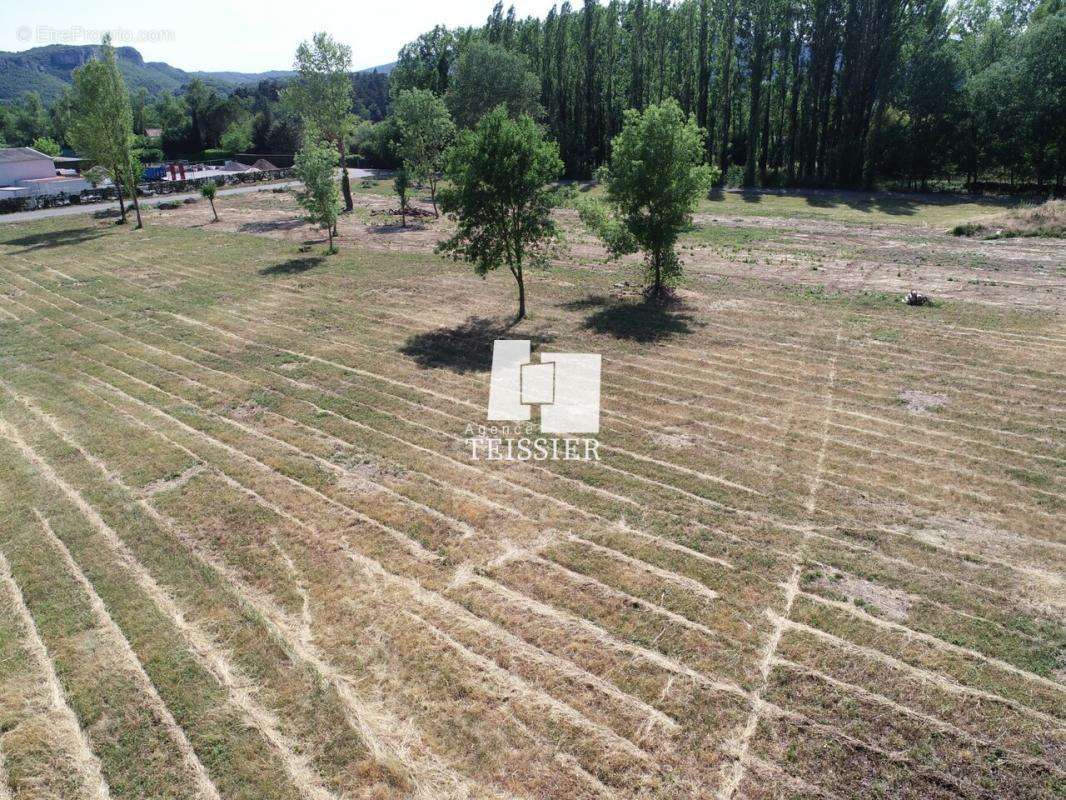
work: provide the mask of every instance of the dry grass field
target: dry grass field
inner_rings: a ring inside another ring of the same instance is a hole
[[[395,227],[384,183],[365,182],[331,257],[283,192],[220,199],[218,225],[203,204],[149,213],[139,233],[82,216],[0,228],[0,798],[454,799],[715,798],[1062,798],[1066,793],[1066,321],[1066,267],[1061,239],[970,240],[949,235],[952,225],[1002,213],[1003,207],[882,196],[730,194],[704,202],[682,252],[688,279],[677,306],[659,309],[637,303],[633,263],[609,263],[569,209],[559,211],[570,249],[550,268],[530,275],[531,319],[511,328],[512,282],[505,273],[484,280],[431,252],[449,223],[422,217],[407,231]],[[472,462],[463,440],[466,425],[484,423],[493,339],[515,338],[604,357],[601,462]],[[931,308],[899,303],[909,288],[933,295]]]

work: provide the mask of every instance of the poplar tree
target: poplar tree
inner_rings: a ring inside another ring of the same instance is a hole
[[[117,192],[122,224],[128,220],[123,193],[130,193],[136,216],[138,229],[143,227],[137,197],[137,185],[141,172],[141,166],[134,144],[132,112],[128,90],[118,68],[110,34],[104,35],[98,56],[74,71],[72,105],[74,114],[68,133],[68,139],[79,154],[101,167],[113,181]]]
[[[305,130],[303,143],[294,160],[294,172],[303,184],[303,190],[297,194],[298,203],[308,212],[307,219],[327,230],[329,241],[327,254],[335,253],[334,242],[334,230],[340,209],[340,201],[334,175],[338,157],[337,150],[330,141],[312,125]]]
[[[445,163],[445,154],[455,136],[456,127],[444,102],[430,91],[423,89],[401,90],[394,103],[394,114],[398,135],[397,147],[405,169],[413,179],[429,185],[435,216],[439,216],[437,205],[437,188]]]
[[[346,211],[352,211],[353,203],[347,167],[347,139],[353,134],[356,119],[352,111],[351,48],[336,41],[327,32],[315,33],[310,42],[302,42],[297,48],[295,60],[296,78],[283,94],[286,104],[316,130],[318,135],[333,143],[338,151],[341,165],[341,186]]]

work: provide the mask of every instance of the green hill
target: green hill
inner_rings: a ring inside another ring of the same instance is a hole
[[[18,52],[0,52],[0,102],[12,101],[26,92],[37,92],[46,104],[55,99],[64,88],[72,84],[72,71],[94,57],[98,49],[96,45],[49,45]],[[180,89],[195,77],[221,89],[231,89],[235,86],[272,78],[284,79],[293,76],[293,71],[277,70],[255,73],[228,71],[211,72],[207,71],[189,72],[162,62],[145,62],[139,51],[131,47],[116,47],[116,54],[119,66],[131,91],[144,86],[151,94]],[[395,64],[385,64],[365,70],[387,74]]]
[[[35,91],[48,103],[59,95],[63,88],[72,85],[72,72],[95,56],[98,46],[49,45],[15,53],[0,51],[0,101],[9,101],[26,92]],[[151,93],[178,90],[193,78],[189,73],[161,62],[145,62],[139,52],[131,47],[117,47],[116,54],[119,66],[131,90],[144,87]],[[220,86],[232,85],[222,79],[204,77],[210,82]]]

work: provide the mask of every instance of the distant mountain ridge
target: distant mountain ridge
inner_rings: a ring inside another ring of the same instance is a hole
[[[26,92],[36,91],[46,104],[57,98],[64,88],[72,85],[72,72],[94,57],[100,47],[93,45],[48,45],[19,52],[0,52],[0,102],[15,100]],[[243,84],[253,84],[265,79],[287,79],[296,74],[289,70],[274,70],[257,73],[229,71],[186,71],[163,62],[146,62],[138,50],[132,47],[124,46],[115,48],[119,67],[130,89],[146,88],[150,94],[178,91],[195,77],[222,90],[228,90]],[[395,63],[369,68],[360,72],[377,71],[388,75]]]

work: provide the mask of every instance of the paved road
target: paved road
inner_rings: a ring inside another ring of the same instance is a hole
[[[0,214],[0,224],[24,222],[41,219],[91,213],[111,208],[118,208],[117,200],[97,203],[65,206],[4,214]],[[239,195],[277,188],[289,188],[301,185],[299,181],[286,181],[275,183],[259,183],[218,189],[218,196]],[[139,198],[142,206],[153,206],[163,202],[182,201],[187,198],[200,198],[199,190],[191,192]],[[375,170],[349,168],[350,180],[359,180],[366,177],[374,177]]]

